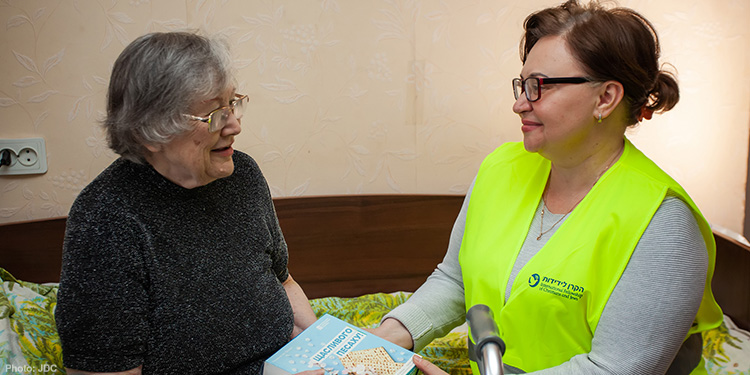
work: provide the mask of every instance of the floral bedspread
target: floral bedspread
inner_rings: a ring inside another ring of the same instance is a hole
[[[0,374],[64,374],[60,343],[54,320],[54,313],[57,297],[57,286],[53,284],[35,284],[18,280],[5,270],[0,267]],[[726,317],[720,328],[704,333],[704,356],[708,374],[737,375],[750,375],[750,333],[737,328],[730,318]],[[406,300],[410,294],[404,292],[389,294],[381,293],[349,298],[330,297],[311,300],[311,306],[318,316],[327,313],[358,326],[368,328],[375,327],[386,313]],[[453,332],[440,339],[435,340],[419,354],[454,375],[471,374],[467,356],[466,334],[462,332]]]
[[[54,311],[57,299],[57,286],[36,284],[17,280],[8,272],[0,267],[0,374],[65,374],[62,362],[60,341],[57,332],[54,317]]]

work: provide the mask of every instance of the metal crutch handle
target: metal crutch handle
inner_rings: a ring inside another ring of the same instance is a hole
[[[479,367],[481,375],[504,375],[502,357],[505,351],[505,343],[499,336],[498,329],[493,317],[492,310],[487,306],[482,304],[478,304],[471,307],[467,313],[466,318],[474,344],[475,356],[478,360]]]

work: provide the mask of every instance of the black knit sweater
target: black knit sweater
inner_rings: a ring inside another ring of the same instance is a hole
[[[63,252],[63,266],[56,313],[57,326],[62,343],[64,365],[69,368],[95,372],[122,371],[143,365],[143,374],[260,374],[264,360],[289,340],[293,324],[292,310],[281,282],[287,279],[287,251],[266,182],[254,159],[237,151],[234,156],[235,172],[230,176],[195,189],[185,189],[167,180],[148,165],[139,165],[119,158],[80,193],[69,214]]]

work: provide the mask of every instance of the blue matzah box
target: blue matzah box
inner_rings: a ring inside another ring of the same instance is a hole
[[[350,353],[373,349],[382,353],[381,346],[398,368],[393,373],[377,375],[415,375],[417,370],[412,361],[414,353],[377,336],[327,314],[319,319],[309,327],[265,361],[263,373],[267,375],[285,375],[323,368],[327,375],[341,375],[352,374],[351,369],[347,369],[340,359]]]

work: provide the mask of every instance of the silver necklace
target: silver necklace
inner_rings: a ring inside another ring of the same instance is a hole
[[[544,230],[544,220],[546,204],[545,197],[547,193],[548,184],[543,192],[542,199],[542,207],[540,225],[540,233],[535,240],[539,241],[543,235],[549,232],[566,217],[570,214],[575,207],[584,199],[587,193],[582,196],[572,207],[572,208],[546,230]],[[599,179],[611,166],[616,159],[620,152],[615,154],[615,155],[607,166],[597,177],[589,190],[594,186]]]

